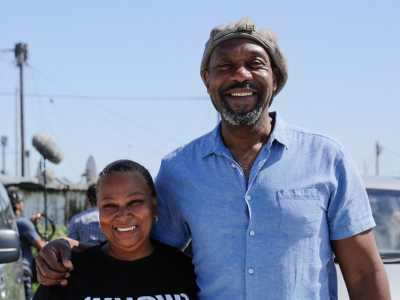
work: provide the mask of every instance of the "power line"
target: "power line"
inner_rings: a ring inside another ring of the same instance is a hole
[[[391,150],[384,146],[383,149],[387,152],[388,152],[397,158],[400,159],[400,154],[392,150]]]
[[[50,94],[35,93],[31,94],[26,94],[27,97],[34,98],[41,100],[56,99],[80,100],[97,101],[205,101],[210,99],[205,96],[114,96],[110,95],[106,96],[82,95],[74,94]],[[6,92],[0,92],[0,97],[7,97],[14,96],[16,93]]]

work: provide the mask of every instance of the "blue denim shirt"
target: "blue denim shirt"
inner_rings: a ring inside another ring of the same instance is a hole
[[[99,219],[99,212],[97,207],[92,207],[78,214],[73,216],[70,221],[68,227],[68,237],[77,240],[82,243],[85,243],[91,245],[97,245],[106,240],[106,238],[101,230]]]
[[[181,247],[192,237],[193,258],[201,300],[252,300],[337,299],[337,289],[336,274],[330,241],[350,237],[375,226],[366,192],[359,176],[340,145],[329,138],[291,127],[276,116],[275,127],[268,141],[257,156],[247,180],[241,168],[222,141],[219,125],[215,130],[168,155],[162,162],[156,181],[158,196],[159,221],[154,230],[155,238],[174,246]]]

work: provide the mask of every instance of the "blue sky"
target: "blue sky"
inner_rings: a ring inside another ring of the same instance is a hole
[[[99,169],[112,160],[128,157],[143,163],[156,175],[161,157],[177,147],[210,130],[216,125],[217,116],[209,100],[199,75],[199,66],[204,44],[213,26],[237,20],[244,15],[252,18],[259,27],[268,27],[278,34],[281,47],[288,60],[289,78],[287,85],[276,99],[273,106],[287,122],[328,135],[340,141],[351,155],[362,173],[374,174],[374,143],[378,140],[384,148],[381,158],[381,175],[400,176],[400,140],[399,136],[400,90],[400,19],[398,15],[400,5],[398,1],[247,1],[111,1],[107,2],[75,0],[61,3],[52,1],[29,2],[3,2],[0,11],[0,49],[12,48],[17,41],[29,43],[29,65],[26,69],[26,143],[30,146],[31,135],[38,132],[46,132],[52,136],[64,152],[65,158],[61,164],[51,167],[57,175],[80,181],[88,155],[94,155]],[[0,52],[0,101],[1,105],[0,134],[9,136],[7,168],[10,174],[14,174],[15,148],[15,98],[13,94],[17,85],[17,70],[13,64],[13,53]],[[39,156],[34,152],[31,161],[31,174],[35,171]],[[42,93],[44,97],[28,96]]]

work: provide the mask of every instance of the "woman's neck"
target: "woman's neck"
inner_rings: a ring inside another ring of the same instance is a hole
[[[123,249],[115,245],[113,245],[109,242],[105,243],[102,248],[103,251],[110,256],[116,259],[126,261],[134,261],[139,259],[144,258],[152,254],[154,250],[154,246],[152,245],[151,241],[147,242],[146,242],[138,247],[133,249]]]

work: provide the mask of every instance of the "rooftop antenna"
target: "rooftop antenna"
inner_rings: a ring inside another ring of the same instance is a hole
[[[96,181],[97,177],[97,169],[94,157],[91,154],[87,159],[85,172],[83,175],[86,179],[87,184],[93,183]]]

